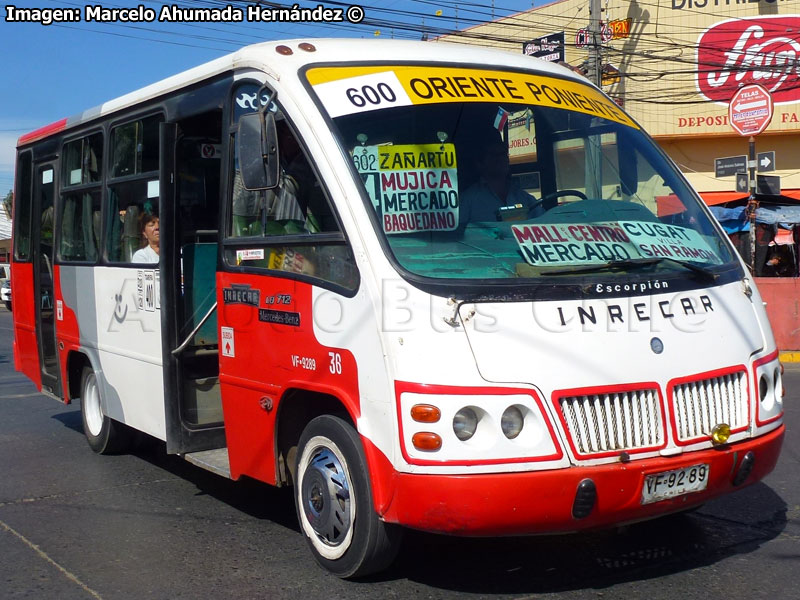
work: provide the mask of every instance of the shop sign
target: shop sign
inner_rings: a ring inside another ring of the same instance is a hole
[[[607,22],[601,22],[601,43],[607,43],[613,40],[624,39],[630,36],[632,21],[631,17],[626,19],[620,19]],[[583,48],[587,46],[591,43],[591,35],[588,28],[582,28],[576,33],[575,42],[577,48]]]
[[[747,136],[757,135],[767,128],[773,116],[773,102],[769,93],[761,85],[748,85],[735,92],[729,103],[729,121],[731,125],[740,135]]]
[[[608,27],[611,32],[612,40],[623,39],[628,38],[630,35],[632,22],[632,18],[623,19],[613,20],[608,23]]]
[[[610,64],[603,65],[601,72],[601,85],[611,85],[615,84],[619,82],[621,78],[621,72],[614,66]]]
[[[564,31],[539,37],[523,43],[523,54],[547,61],[565,61],[565,40]]]
[[[713,12],[718,11],[722,12],[732,4],[734,4],[734,0],[671,0],[671,10],[686,10],[694,12],[705,11]],[[762,4],[757,8],[761,9],[761,6],[770,5],[775,5],[778,1],[783,2],[791,2],[796,0],[736,0],[735,4]]]
[[[591,34],[588,28],[582,28],[577,31],[575,38],[575,47],[581,49],[591,44]],[[611,35],[604,23],[601,23],[600,43],[606,43],[611,41]]]
[[[770,92],[775,103],[800,102],[800,41],[796,33],[800,28],[800,15],[788,16],[762,16],[730,20],[717,23],[700,35],[697,46],[697,85],[699,92],[709,100],[726,104],[736,90],[746,85],[759,84]]]

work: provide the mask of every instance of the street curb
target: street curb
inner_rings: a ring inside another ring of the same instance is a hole
[[[800,363],[800,351],[783,351],[779,353],[779,361],[786,363]]]

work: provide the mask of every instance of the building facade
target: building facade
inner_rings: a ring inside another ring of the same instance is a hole
[[[781,194],[800,200],[800,51],[800,0],[602,0],[602,61],[606,91],[643,125],[677,164],[708,203],[716,204],[743,196],[736,189],[735,172],[717,178],[714,159],[748,155],[748,137],[737,132],[730,123],[729,102],[739,88],[757,83],[770,92],[774,117],[764,131],[756,136],[756,153],[774,152],[774,160],[764,167],[770,176],[780,176]],[[573,68],[584,68],[590,56],[589,37],[590,0],[561,0],[436,40],[499,47],[518,52],[534,52],[551,60],[561,58]],[[532,141],[513,142],[524,147]],[[563,33],[563,50],[557,47]]]

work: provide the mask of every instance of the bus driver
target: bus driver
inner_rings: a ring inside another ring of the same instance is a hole
[[[459,221],[463,226],[470,222],[480,222],[506,220],[502,213],[507,209],[518,207],[523,214],[516,218],[526,219],[539,216],[544,212],[540,202],[519,187],[518,182],[511,177],[507,145],[495,131],[482,145],[476,164],[480,179],[466,190],[460,198],[461,206]]]

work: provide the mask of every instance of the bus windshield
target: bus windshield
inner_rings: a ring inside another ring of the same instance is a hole
[[[438,75],[407,74],[402,67],[385,67],[386,71],[342,83],[335,81],[316,86],[313,71],[308,78],[336,125],[336,132],[355,167],[375,216],[375,225],[401,270],[419,277],[447,280],[563,281],[571,276],[614,278],[703,274],[713,278],[715,273],[729,270],[735,261],[729,247],[673,164],[625,113],[600,93],[584,83],[535,74],[449,68],[429,69]],[[331,85],[341,87],[354,108],[333,100]]]

